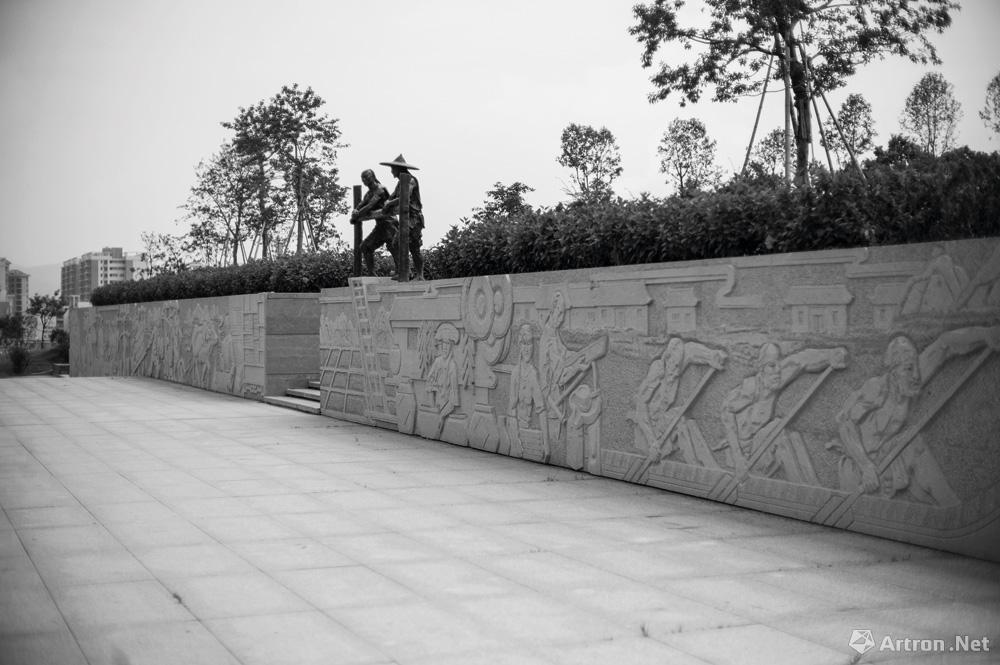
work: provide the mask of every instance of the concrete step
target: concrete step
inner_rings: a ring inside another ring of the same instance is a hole
[[[311,388],[318,390],[321,388],[321,382],[318,380],[310,380],[308,383],[308,387]]]
[[[286,390],[286,395],[303,399],[312,400],[318,403],[321,401],[321,393],[319,389],[311,388],[290,388]]]
[[[266,403],[296,410],[312,414],[320,414],[321,410],[319,401],[290,396],[264,396],[262,400]]]

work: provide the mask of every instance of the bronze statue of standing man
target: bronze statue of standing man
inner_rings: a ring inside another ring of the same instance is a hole
[[[365,275],[374,276],[374,256],[377,249],[385,245],[396,262],[395,239],[397,232],[396,222],[392,215],[385,213],[384,207],[389,197],[388,189],[380,183],[371,169],[367,169],[361,173],[362,182],[368,188],[358,207],[352,213],[350,220],[352,224],[359,224],[364,220],[375,219],[375,226],[371,233],[365,238],[360,247],[365,266]]]
[[[424,226],[424,220],[418,180],[409,172],[418,168],[406,162],[401,153],[395,160],[388,162],[380,162],[381,165],[389,166],[393,177],[398,179],[401,173],[410,174],[408,203],[409,223],[408,248],[400,247],[395,248],[397,252],[404,252],[408,249],[412,258],[412,263],[414,275],[413,279],[423,280],[423,260],[421,255],[422,233]],[[383,214],[392,215],[397,213],[400,197],[400,185],[398,181],[396,187],[383,209]]]

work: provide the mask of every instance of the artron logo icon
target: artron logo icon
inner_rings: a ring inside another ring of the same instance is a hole
[[[849,644],[852,648],[860,654],[864,654],[875,646],[875,642],[871,630],[864,630],[854,629]]]

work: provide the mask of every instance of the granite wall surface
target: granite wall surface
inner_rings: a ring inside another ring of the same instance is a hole
[[[144,376],[172,381],[219,392],[255,399],[268,395],[282,395],[287,387],[304,387],[309,379],[317,379],[319,317],[318,294],[288,294],[263,293],[246,295],[71,309],[69,321],[71,339],[70,364],[72,376]]]
[[[349,288],[324,290],[320,297],[321,406],[327,415],[833,526],[1000,560],[1000,238],[600,269],[402,283],[376,278],[357,278]]]

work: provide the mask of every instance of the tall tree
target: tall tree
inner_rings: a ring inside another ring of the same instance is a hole
[[[643,46],[642,66],[651,67],[658,48],[672,42],[701,52],[692,62],[661,63],[652,79],[655,89],[649,101],[663,100],[673,93],[681,94],[681,104],[698,101],[705,87],[714,87],[714,101],[730,101],[762,91],[765,71],[771,61],[777,62],[772,77],[790,87],[794,98],[791,111],[796,147],[796,173],[799,184],[807,184],[811,130],[811,108],[814,96],[841,87],[859,66],[888,55],[899,55],[918,63],[939,62],[935,49],[924,33],[942,30],[951,24],[951,11],[959,7],[953,0],[704,0],[706,20],[691,20],[684,10],[685,0],[659,0],[633,8],[637,23],[629,30]]]
[[[270,257],[272,252],[272,234],[280,219],[276,212],[271,194],[276,176],[272,161],[277,153],[277,147],[271,139],[270,132],[270,110],[262,100],[252,107],[240,108],[234,121],[221,123],[223,127],[234,130],[233,146],[245,165],[253,171],[252,184],[257,204],[257,232],[260,238],[261,256],[266,259]]]
[[[257,201],[255,220],[259,227],[261,253],[264,258],[287,251],[292,233],[296,234],[295,253],[303,252],[307,235],[317,248],[338,235],[330,220],[333,214],[347,212],[346,189],[338,183],[337,150],[345,146],[339,142],[341,134],[337,121],[320,112],[325,101],[310,89],[300,90],[297,84],[283,87],[274,97],[247,108],[241,108],[233,121],[221,124],[235,132],[233,145],[246,164],[255,171],[252,182]]]
[[[979,113],[980,118],[984,121],[985,125],[995,133],[1000,133],[1000,73],[997,73],[991,80],[987,87],[984,107]]]
[[[929,72],[920,79],[906,99],[900,122],[903,129],[911,134],[924,151],[936,156],[954,147],[957,125],[962,116],[961,106],[953,94],[953,86],[939,72]]]
[[[717,142],[709,137],[703,123],[697,119],[684,119],[676,118],[670,122],[657,150],[661,157],[661,172],[668,175],[668,182],[673,181],[678,193],[683,193],[716,185],[721,177],[719,170],[715,164]]]
[[[823,146],[833,151],[842,165],[849,161],[848,147],[857,158],[870,151],[874,145],[873,140],[877,133],[874,128],[871,105],[862,94],[851,93],[842,104],[837,115],[837,124],[831,117],[824,120],[824,135]]]
[[[254,204],[256,196],[255,181],[256,173],[250,164],[240,156],[232,143],[226,144],[207,162],[200,163],[196,169],[196,182],[185,205],[191,225],[188,235],[188,247],[201,255],[209,265],[235,265],[252,257],[256,242],[248,249],[245,242],[257,239],[254,228],[259,231],[260,225],[254,223],[257,212]]]
[[[333,214],[347,212],[346,188],[338,184],[337,149],[347,146],[340,143],[341,133],[337,121],[319,112],[325,101],[308,88],[303,91],[296,85],[286,86],[270,101],[269,108],[271,140],[276,149],[276,162],[295,207],[296,254],[302,253],[307,231],[317,249],[322,240],[338,237],[336,229],[328,223]]]
[[[557,161],[560,165],[572,169],[572,187],[566,191],[579,201],[588,201],[608,199],[613,195],[611,184],[622,172],[620,152],[614,136],[605,126],[598,130],[590,126],[571,123],[562,131],[561,142],[562,152]]]
[[[37,293],[29,298],[29,304],[25,311],[27,315],[36,317],[41,330],[41,344],[44,348],[46,337],[46,331],[65,313],[68,308],[66,301],[59,294],[57,289],[52,295],[41,295]]]

